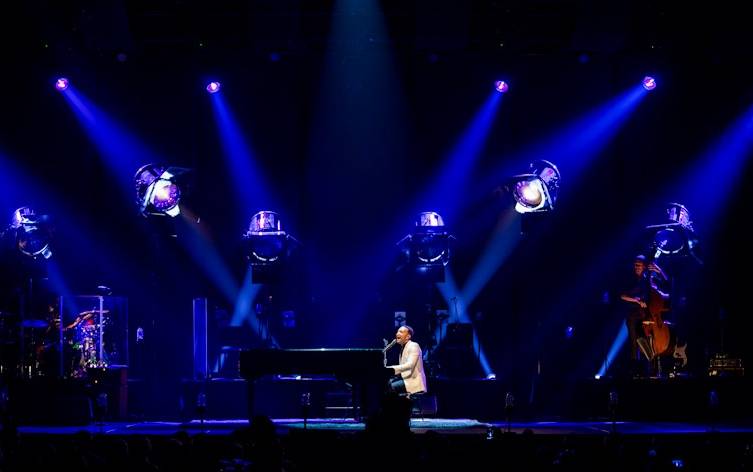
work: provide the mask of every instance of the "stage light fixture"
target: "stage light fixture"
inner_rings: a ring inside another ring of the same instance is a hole
[[[298,245],[297,240],[283,229],[279,214],[273,211],[264,210],[256,213],[252,218],[247,231],[243,236],[244,243],[246,247],[246,256],[252,267],[253,271],[252,275],[255,283],[261,283],[277,281],[280,275],[280,266],[285,263],[292,250]]]
[[[284,253],[287,236],[286,232],[282,230],[281,222],[277,213],[272,211],[259,211],[252,217],[248,230],[244,235],[244,239],[250,243],[249,259],[253,263],[273,263],[279,260]]]
[[[181,189],[175,181],[176,174],[181,173],[186,169],[174,168],[167,168],[153,164],[148,164],[139,168],[134,177],[134,183],[136,188],[137,202],[141,213],[145,216],[159,214],[163,214],[174,217],[180,214]]]
[[[211,94],[213,94],[219,92],[221,87],[221,83],[217,81],[211,81],[206,87],[207,92]]]
[[[505,81],[499,80],[495,82],[495,89],[500,93],[504,93],[508,92],[509,88],[509,84]]]
[[[61,91],[61,92],[67,89],[69,85],[69,82],[67,78],[61,77],[62,78],[58,78],[55,82],[55,86],[56,90]]]
[[[51,230],[49,224],[49,217],[46,215],[37,215],[35,211],[29,207],[21,207],[14,211],[11,220],[8,233],[15,236],[15,245],[20,252],[25,255],[34,258],[41,257],[48,260],[52,255],[51,244]]]
[[[667,222],[659,224],[646,226],[646,229],[654,231],[652,245],[655,251],[655,259],[661,256],[674,255],[691,255],[695,256],[694,249],[698,242],[694,232],[693,223],[690,218],[690,213],[686,206],[679,203],[668,203],[666,210]]]
[[[646,76],[642,81],[642,85],[644,89],[650,91],[656,88],[657,84],[656,79],[650,76]]]
[[[397,244],[404,257],[406,263],[415,269],[416,273],[435,276],[442,281],[444,275],[444,268],[450,261],[451,250],[450,246],[454,237],[446,231],[443,219],[436,211],[426,211],[419,214],[414,232],[405,236]]]
[[[515,209],[520,213],[526,213],[553,210],[557,197],[559,187],[560,173],[554,164],[545,160],[538,160],[529,165],[530,173],[513,176],[508,183],[507,187],[512,193],[517,203]]]

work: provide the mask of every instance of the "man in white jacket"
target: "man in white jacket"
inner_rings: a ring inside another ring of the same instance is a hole
[[[397,342],[402,348],[398,365],[387,366],[394,370],[395,374],[400,376],[400,379],[391,382],[391,388],[398,393],[403,393],[407,392],[409,396],[421,392],[426,392],[426,379],[423,365],[422,352],[419,344],[411,340],[413,333],[413,328],[404,325],[399,328],[396,334],[396,338]]]

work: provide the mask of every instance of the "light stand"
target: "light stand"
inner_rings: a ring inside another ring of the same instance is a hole
[[[203,429],[206,415],[207,411],[207,398],[205,392],[202,391],[198,393],[196,401],[196,411],[199,416],[201,428]]]
[[[38,330],[47,329],[50,320],[38,318],[39,291],[35,286],[35,280],[39,281],[47,279],[47,270],[46,261],[50,259],[53,253],[51,245],[53,231],[49,215],[38,215],[31,207],[20,207],[11,215],[11,221],[6,230],[2,232],[4,238],[9,237],[17,250],[19,259],[11,258],[16,261],[15,273],[22,274],[23,282],[16,280],[19,298],[20,327],[19,332],[19,349],[17,357],[18,374],[22,377],[30,378],[42,374],[36,350],[44,340],[37,337],[41,337]],[[32,331],[27,347],[26,328]]]
[[[307,430],[308,420],[311,404],[311,392],[306,392],[301,395],[301,401],[302,413],[304,424],[304,430]]]
[[[610,414],[611,422],[611,433],[616,435],[617,431],[616,418],[617,413],[617,409],[619,401],[618,394],[616,391],[610,391],[609,393],[608,402]]]
[[[95,398],[95,407],[94,411],[95,415],[95,420],[97,424],[100,428],[101,433],[104,425],[104,421],[107,415],[108,405],[108,394],[105,392],[100,392]]]
[[[409,277],[418,282],[425,290],[426,295],[425,302],[427,319],[422,320],[429,329],[431,336],[427,337],[430,341],[427,346],[427,368],[430,374],[436,375],[437,366],[435,361],[436,349],[441,341],[442,321],[439,312],[434,312],[434,305],[432,301],[436,283],[445,282],[445,268],[449,262],[451,251],[451,242],[456,238],[447,232],[442,218],[437,212],[431,211],[420,212],[416,220],[414,231],[401,239],[396,245],[402,256],[402,262],[399,270],[407,270]],[[438,328],[439,336],[435,335]]]
[[[273,296],[271,295],[269,287],[265,285],[264,289],[266,293],[261,296],[262,302],[255,305],[256,314],[259,321],[260,332],[260,336],[265,347],[269,347],[272,343],[272,339],[270,327],[270,319],[272,316],[272,310]]]
[[[278,284],[282,280],[285,267],[292,252],[300,243],[283,229],[279,216],[276,212],[263,210],[256,213],[252,218],[247,231],[243,236],[243,240],[247,259],[250,265],[252,283],[265,285]],[[273,298],[267,286],[262,297],[264,301],[256,304],[256,313],[258,317],[260,326],[260,335],[266,347],[276,347],[270,331],[270,322]]]
[[[511,433],[511,421],[512,413],[514,406],[514,397],[511,392],[507,392],[505,396],[505,404],[506,426],[506,433]]]
[[[716,429],[716,425],[718,417],[719,403],[720,405],[719,396],[715,390],[711,390],[709,393],[709,397],[708,402],[709,409],[710,431],[715,433]]]
[[[443,326],[449,318],[449,315],[446,310],[434,310],[430,315],[429,324],[429,328],[431,335],[431,343],[428,347],[427,351],[426,360],[427,368],[431,375],[435,377],[438,376],[442,366],[438,358],[437,351],[443,340]]]

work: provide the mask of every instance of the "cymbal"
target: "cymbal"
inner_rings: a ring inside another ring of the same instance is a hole
[[[109,310],[105,309],[101,310],[98,310],[94,309],[96,310],[92,310],[84,311],[79,313],[79,316],[85,315],[89,315],[99,313],[109,313]]]
[[[48,326],[48,322],[46,320],[30,319],[26,319],[21,322],[21,326],[28,328],[45,328]]]

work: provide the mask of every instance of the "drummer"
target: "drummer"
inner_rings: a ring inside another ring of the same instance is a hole
[[[74,321],[64,327],[65,330],[71,329],[76,327],[82,323],[86,325],[91,325],[95,323],[94,316],[95,314],[100,313],[100,310],[94,309],[88,311],[84,311],[78,314]],[[101,313],[106,313],[108,310],[102,310]]]

